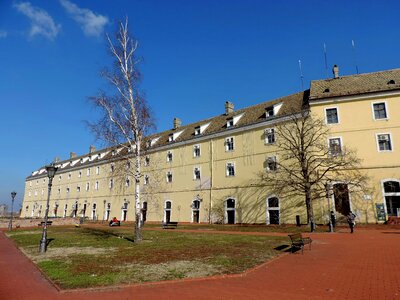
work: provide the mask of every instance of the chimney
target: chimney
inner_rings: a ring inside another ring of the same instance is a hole
[[[89,149],[89,153],[92,153],[96,151],[96,147],[92,145],[90,145]]]
[[[226,115],[233,112],[234,110],[234,104],[232,102],[226,101],[225,104],[225,113]]]
[[[60,157],[56,156],[54,159],[54,163],[57,163],[61,161]]]
[[[78,155],[74,152],[70,152],[70,159],[76,158],[77,156]]]
[[[333,71],[332,69],[334,77],[335,78],[339,78],[339,68],[336,64],[333,66]]]
[[[182,122],[181,123],[181,119],[175,117],[173,121],[173,129],[176,129],[180,127]]]

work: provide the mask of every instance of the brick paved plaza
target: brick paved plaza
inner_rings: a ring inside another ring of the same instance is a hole
[[[166,299],[353,299],[400,299],[400,273],[398,269],[400,262],[400,229],[390,228],[382,225],[358,230],[353,234],[348,233],[348,229],[343,229],[336,233],[320,233],[310,234],[314,240],[311,251],[305,250],[303,255],[299,252],[292,254],[285,254],[244,274],[238,275],[146,284],[93,290],[59,291],[41,275],[34,265],[14,246],[13,242],[5,237],[4,232],[0,232],[0,299]]]

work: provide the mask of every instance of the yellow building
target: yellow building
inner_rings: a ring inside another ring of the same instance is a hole
[[[281,159],[276,153],[274,128],[290,114],[293,108],[299,112],[306,104],[314,116],[324,119],[331,130],[331,136],[326,142],[334,148],[346,146],[357,149],[359,157],[363,160],[362,170],[371,177],[369,192],[359,195],[339,196],[333,192],[330,199],[332,208],[340,215],[351,209],[357,214],[359,221],[376,223],[381,216],[378,212],[382,210],[389,216],[396,216],[400,207],[400,183],[399,160],[396,156],[396,141],[400,140],[400,121],[396,114],[399,110],[400,70],[341,77],[337,73],[333,79],[313,81],[309,90],[235,111],[232,103],[225,102],[225,112],[218,116],[182,127],[180,119],[174,119],[173,129],[149,136],[148,151],[143,158],[141,187],[142,207],[142,219],[149,221],[207,222],[283,224],[296,222],[295,216],[299,215],[303,223],[306,222],[305,206],[301,204],[303,199],[283,200],[269,191],[260,180],[260,173],[274,171],[274,160]],[[57,162],[58,170],[54,179],[50,203],[49,217],[85,217],[90,219],[107,220],[113,217],[129,221],[134,221],[134,179],[120,170],[131,167],[120,160],[122,149],[110,148],[97,151],[91,145],[89,153],[78,157],[72,152],[69,159]],[[27,178],[21,217],[43,217],[46,205],[48,180],[44,166]],[[318,200],[314,205],[316,223],[326,223],[328,214],[327,201]],[[333,182],[333,191],[347,189],[339,182]]]

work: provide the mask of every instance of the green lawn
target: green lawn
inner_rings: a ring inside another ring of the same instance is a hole
[[[71,227],[49,227],[48,236],[50,242],[47,253],[43,255],[38,254],[38,248],[41,235],[41,229],[17,230],[7,234],[15,240],[20,249],[38,265],[48,277],[62,288],[79,288],[111,285],[209,276],[213,275],[238,273],[255,266],[279,254],[274,248],[283,245],[288,245],[288,237],[269,237],[197,233],[181,233],[173,230],[143,231],[143,242],[139,244],[133,243],[133,231],[132,227],[113,228],[88,226],[79,228]]]

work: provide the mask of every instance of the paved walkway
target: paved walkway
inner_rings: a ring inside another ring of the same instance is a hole
[[[400,299],[400,230],[386,229],[380,226],[380,229],[358,230],[353,234],[349,234],[346,229],[338,233],[312,234],[313,244],[311,251],[305,250],[304,255],[300,253],[283,255],[240,276],[231,276],[127,286],[112,289],[94,290],[85,290],[60,292],[48,282],[28,259],[18,251],[12,242],[5,237],[4,233],[0,231],[0,299],[16,300],[21,299],[131,299],[352,299]]]

